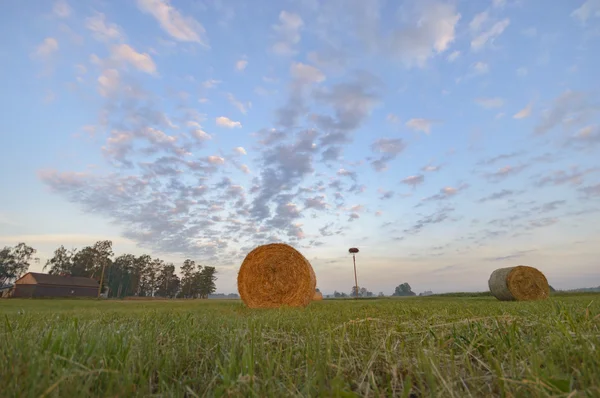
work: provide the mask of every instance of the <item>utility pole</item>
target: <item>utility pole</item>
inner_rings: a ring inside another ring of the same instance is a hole
[[[105,261],[102,268],[101,278],[98,291],[98,297],[96,298],[100,299],[101,292],[103,281],[105,269],[106,263]]]
[[[358,298],[359,290],[358,292],[359,287],[358,289],[357,275],[356,268],[355,254],[359,252],[359,249],[357,248],[350,248],[348,253],[352,253],[353,257],[354,270],[355,282],[355,297]]]

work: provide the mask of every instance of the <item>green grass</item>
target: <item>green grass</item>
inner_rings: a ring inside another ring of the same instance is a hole
[[[343,300],[315,302],[305,309],[250,310],[235,300],[145,302],[74,300],[0,300],[0,397],[164,396],[238,396],[261,397],[317,396],[482,397],[494,396],[523,397],[600,397],[600,295],[570,295],[541,302],[499,302],[489,297],[452,298],[432,297],[397,300]]]

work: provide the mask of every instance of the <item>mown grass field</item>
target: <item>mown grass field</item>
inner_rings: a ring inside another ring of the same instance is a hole
[[[307,309],[249,310],[239,301],[177,301],[0,300],[0,397],[162,396],[167,397],[239,396],[260,397],[319,396],[482,397],[496,396],[521,397],[600,397],[600,294],[556,296],[544,302],[499,302],[490,297],[439,297],[367,300],[335,300],[312,303]]]

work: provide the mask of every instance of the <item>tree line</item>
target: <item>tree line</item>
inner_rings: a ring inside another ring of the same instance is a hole
[[[354,297],[375,297],[375,295],[365,287],[359,287],[357,295],[357,287],[353,286],[349,294],[342,292],[335,291],[333,295],[337,298]],[[412,290],[408,283],[404,283],[397,286],[392,296],[414,296],[416,295]],[[383,297],[385,296],[383,292],[381,292],[376,296]]]
[[[181,277],[176,272],[175,264],[145,254],[138,256],[131,254],[123,254],[113,259],[112,241],[104,240],[80,249],[67,249],[62,245],[54,251],[54,255],[44,265],[43,270],[53,275],[85,277],[102,280],[102,289],[109,298],[122,298],[128,296],[182,298],[206,298],[216,291],[216,271],[215,267],[201,265],[190,259],[186,259],[181,266]],[[27,272],[31,258],[36,250],[23,243],[13,247],[5,247],[0,253],[0,286],[17,279]]]

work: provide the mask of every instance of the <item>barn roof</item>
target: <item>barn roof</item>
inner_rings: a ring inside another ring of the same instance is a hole
[[[29,272],[20,279],[25,278],[26,275],[30,275],[38,284],[50,285],[65,286],[89,287],[93,287],[97,288],[99,284],[96,280],[90,278],[84,277],[79,277],[63,276],[47,274],[41,273]]]

